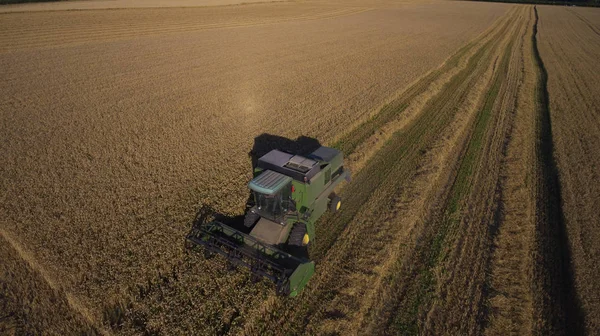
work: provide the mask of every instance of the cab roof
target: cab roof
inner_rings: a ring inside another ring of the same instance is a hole
[[[249,182],[248,187],[252,190],[264,194],[271,195],[275,194],[285,186],[289,184],[292,180],[292,178],[288,176],[282,174],[271,170],[266,170]]]

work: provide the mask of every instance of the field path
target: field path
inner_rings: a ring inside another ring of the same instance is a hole
[[[30,253],[25,250],[13,237],[0,227],[0,252],[2,256],[2,266],[0,266],[0,285],[3,289],[2,315],[0,321],[0,332],[23,332],[25,324],[33,324],[26,328],[42,332],[71,333],[75,332],[80,333],[84,332],[106,334],[107,332],[96,327],[98,323],[76,297],[64,289],[36,260]],[[5,318],[10,318],[7,322]]]

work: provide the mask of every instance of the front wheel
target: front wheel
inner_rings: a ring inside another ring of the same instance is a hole
[[[288,244],[292,246],[302,247],[306,246],[310,243],[310,239],[307,231],[306,224],[298,222],[294,224],[290,233],[288,240]]]
[[[245,216],[244,219],[244,226],[248,228],[252,227],[260,218],[260,215],[254,212],[250,211],[248,211]]]

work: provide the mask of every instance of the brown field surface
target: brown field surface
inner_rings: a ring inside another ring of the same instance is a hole
[[[600,9],[583,10],[578,8],[541,7],[539,11],[540,17],[540,53],[548,73],[547,87],[549,98],[548,108],[552,127],[552,138],[554,143],[555,159],[560,182],[562,202],[562,213],[559,221],[562,238],[566,240],[563,248],[570,256],[569,272],[571,273],[574,301],[581,309],[580,315],[573,323],[583,322],[582,326],[590,335],[600,331],[600,292],[597,280],[600,276],[600,267],[597,261],[600,256],[600,182],[600,88],[597,83],[600,78],[600,64],[597,59],[600,51]]]
[[[161,0],[70,0],[66,1],[16,4],[0,7],[0,12],[51,11],[76,10],[111,9],[159,8],[172,7],[199,7],[222,6],[257,3],[287,1],[285,0],[167,0],[169,1]]]
[[[600,193],[600,131],[598,73],[600,10],[471,2],[293,1],[238,4],[234,1],[93,1],[0,6],[0,80],[0,258],[0,334],[129,334],[274,335],[431,334],[466,335],[595,333],[600,327],[598,248]],[[343,187],[344,210],[320,219],[310,254],[318,270],[299,298],[280,298],[268,282],[251,283],[248,271],[231,272],[222,258],[204,259],[200,254],[184,252],[183,239],[199,209],[206,204],[227,215],[243,214],[251,168],[251,149],[305,136],[343,151],[354,180]]]

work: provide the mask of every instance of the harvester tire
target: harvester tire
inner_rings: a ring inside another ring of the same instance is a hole
[[[260,218],[260,215],[256,213],[249,211],[248,211],[245,216],[244,219],[244,226],[248,228],[252,227]]]
[[[290,232],[288,240],[288,245],[300,247],[306,246],[306,244],[304,244],[305,235],[307,234],[307,229],[305,224],[303,223],[297,222],[299,223],[295,223]]]
[[[330,198],[330,202],[329,207],[331,212],[333,213],[338,212],[341,206],[341,197],[340,197],[334,193],[333,193],[328,197]]]

